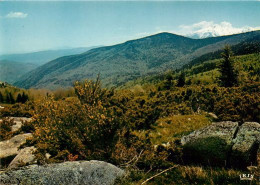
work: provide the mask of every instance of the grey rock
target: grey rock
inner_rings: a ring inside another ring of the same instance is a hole
[[[9,120],[13,120],[14,121],[14,125],[11,126],[11,131],[14,132],[18,131],[22,126],[23,122],[31,122],[32,120],[31,118],[23,117],[8,117],[7,119]],[[0,122],[2,122],[2,119],[0,119]]]
[[[229,153],[233,145],[232,140],[238,128],[238,122],[224,121],[226,122],[219,122],[213,123],[209,126],[193,132],[187,136],[182,137],[181,142],[183,146],[183,151],[184,155],[183,157],[186,162],[201,163],[199,164],[214,166],[227,166],[227,160],[229,157]]]
[[[13,120],[15,124],[13,125],[12,125],[11,129],[12,129],[11,131],[13,132],[18,131],[21,127],[24,121],[25,122],[31,122],[32,119],[31,118],[21,117],[9,117],[10,120]]]
[[[36,148],[32,146],[33,147],[27,147],[23,149],[19,150],[19,151],[18,155],[14,158],[10,164],[9,163],[8,169],[12,169],[23,166],[30,164],[32,164],[36,162],[35,159],[35,155],[32,153],[36,151]]]
[[[18,170],[13,170],[0,173],[0,184],[18,184],[35,185],[33,184],[42,185],[77,185],[109,185],[114,184],[116,178],[120,178],[124,175],[124,171],[121,169],[111,164],[105,162],[92,160],[94,161],[81,161],[67,162],[55,164],[49,164],[44,166],[32,165],[25,167],[23,167]]]
[[[8,117],[9,119],[13,119],[15,121],[22,121],[20,122],[24,121],[31,122],[32,120],[32,118],[22,117]]]
[[[239,130],[236,136],[233,141],[234,144],[232,148],[232,152],[231,159],[233,164],[236,164],[236,161],[239,161],[239,165],[243,165],[243,166],[255,164],[257,163],[257,158],[259,154],[257,154],[259,150],[260,138],[260,124],[256,122],[245,122],[239,129]]]
[[[22,121],[14,121],[14,125],[11,126],[11,131],[14,132],[18,131],[22,126]]]
[[[0,142],[0,159],[5,158],[10,156],[14,156],[18,154],[18,149],[21,145],[25,143],[28,138],[32,137],[32,135],[31,133],[27,133],[25,134],[20,134],[15,136],[8,140]]]
[[[260,128],[260,124],[255,122],[247,122],[239,126],[237,122],[224,121],[226,122],[216,122],[211,125],[201,129],[193,132],[186,136],[182,137],[181,142],[183,146],[184,158],[187,162],[193,162],[203,164],[207,164],[213,166],[228,166],[245,168],[246,166],[255,165],[259,164],[259,158]]]
[[[46,153],[45,156],[46,159],[48,159],[52,156],[48,153]]]
[[[232,139],[238,127],[238,122],[225,121],[223,122],[214,122],[210,125],[199,130],[195,131],[188,135],[181,138],[181,141],[182,145],[192,142],[199,138],[218,137],[224,140],[229,144],[231,144]]]

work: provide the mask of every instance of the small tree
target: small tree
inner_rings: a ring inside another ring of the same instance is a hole
[[[89,80],[85,80],[85,82],[75,82],[74,86],[75,92],[81,103],[85,104],[96,105],[98,102],[103,100],[104,101],[107,90],[101,88],[101,83],[99,75],[98,76],[96,80],[97,81]]]
[[[2,93],[0,91],[0,102],[3,103],[4,101],[4,99]]]
[[[15,102],[15,101],[12,94],[9,92],[7,96],[8,98],[9,96],[9,103],[14,104]]]
[[[26,103],[24,102],[28,101],[29,97],[28,99],[28,95],[27,95],[23,92],[22,96],[21,97],[21,103]]]
[[[17,95],[16,101],[17,103],[21,103],[22,101],[22,97],[20,93]]]
[[[220,73],[219,82],[220,85],[226,87],[231,87],[237,85],[238,81],[238,75],[236,71],[234,69],[232,56],[233,54],[231,50],[230,46],[226,45],[228,46],[225,46],[224,51],[221,55],[223,58],[223,60],[220,65],[219,68]]]
[[[179,77],[177,81],[177,85],[175,86],[179,87],[183,87],[185,84],[185,74],[182,72]]]
[[[163,85],[163,89],[169,90],[173,88],[174,84],[173,81],[173,77],[171,73],[168,73],[166,76],[165,81]]]

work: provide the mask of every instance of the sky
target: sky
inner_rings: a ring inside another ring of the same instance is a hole
[[[105,1],[100,2],[48,1],[0,1],[0,54],[20,53],[52,49],[56,49],[78,47],[83,47],[118,44],[128,40],[140,38],[161,32],[168,32],[183,35],[189,35],[209,31],[213,31],[220,35],[225,35],[243,32],[243,31],[260,30],[260,1],[248,1],[238,2],[230,1],[226,2],[222,1],[217,2],[213,1],[144,1],[140,2],[136,1],[115,1],[111,2]]]

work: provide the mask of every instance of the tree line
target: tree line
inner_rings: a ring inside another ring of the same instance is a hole
[[[238,71],[235,70],[234,66],[233,53],[230,47],[231,46],[226,45],[221,55],[222,56],[222,60],[219,66],[218,65],[218,70],[220,74],[220,75],[217,79],[217,83],[222,87],[232,87],[238,85]],[[174,78],[172,74],[170,73],[166,75],[165,80],[162,86],[157,90],[169,90],[173,88],[174,84],[173,82]],[[186,80],[185,74],[182,70],[179,75],[178,77],[177,75],[177,82],[175,86],[178,87],[182,87],[186,85],[190,85],[191,83],[190,79],[188,80]]]
[[[15,97],[14,97],[13,93],[9,92],[5,92],[5,93],[0,92],[0,103],[14,104],[15,103],[24,103],[29,100],[29,98],[27,94],[24,93],[26,92],[18,93],[18,94],[15,99]]]

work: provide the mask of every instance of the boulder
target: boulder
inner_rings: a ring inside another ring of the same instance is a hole
[[[9,119],[13,119],[15,121],[19,121],[23,122],[27,121],[28,122],[32,121],[32,118],[22,117],[8,117]]]
[[[14,132],[18,131],[22,126],[23,122],[31,122],[32,120],[31,118],[23,117],[8,117],[9,120],[13,120],[14,123],[15,124],[11,126],[11,131]],[[2,119],[0,119],[0,122],[2,122]]]
[[[67,162],[56,164],[50,164],[42,166],[34,165],[23,167],[18,170],[12,170],[0,173],[0,184],[21,184],[32,185],[36,184],[43,185],[54,185],[61,184],[68,185],[72,184],[79,185],[107,185],[114,184],[116,178],[120,178],[124,175],[124,171],[117,167],[113,165],[106,162],[98,161],[92,160],[94,161],[79,161]]]
[[[232,164],[239,167],[241,166],[243,167],[257,164],[257,157],[259,156],[258,151],[259,153],[260,135],[260,124],[256,122],[246,122],[240,126],[237,134],[233,141],[234,144],[232,148],[231,160],[231,164]],[[239,163],[235,162],[239,161]]]
[[[35,155],[32,153],[36,151],[36,148],[32,146],[33,147],[27,147],[23,149],[19,150],[19,151],[18,155],[14,158],[10,164],[9,163],[8,169],[11,169],[23,166],[30,164],[32,164],[36,162],[35,159]]]
[[[182,137],[181,142],[183,146],[184,159],[186,162],[190,162],[204,164],[212,166],[223,166],[245,168],[248,166],[259,165],[260,148],[259,150],[260,138],[260,124],[255,122],[246,122],[240,126],[235,122],[225,121],[227,122],[218,122],[206,127],[199,130],[195,131],[190,134],[186,136]]]
[[[13,124],[11,128],[12,130],[10,131],[14,132],[20,129],[22,125],[23,122],[29,122],[33,119],[30,118],[22,117],[10,117],[8,118],[13,120],[15,124],[14,125]]]
[[[206,165],[215,166],[226,166],[229,160],[229,154],[233,145],[232,141],[235,134],[238,128],[238,122],[224,121],[226,122],[217,122],[213,123],[209,126],[193,132],[187,136],[182,137],[181,142],[183,146],[183,151],[184,155],[183,157],[186,162],[198,163]]]
[[[238,122],[224,121],[222,122],[214,122],[210,125],[199,130],[197,130],[188,135],[181,138],[181,141],[182,145],[192,142],[197,139],[200,138],[214,137],[218,137],[224,140],[230,144],[238,127]]]
[[[8,140],[0,142],[0,157],[1,165],[2,165],[11,159],[18,154],[18,149],[21,145],[25,143],[28,138],[32,137],[32,134],[30,133],[26,133],[28,134],[20,134],[15,136]]]

